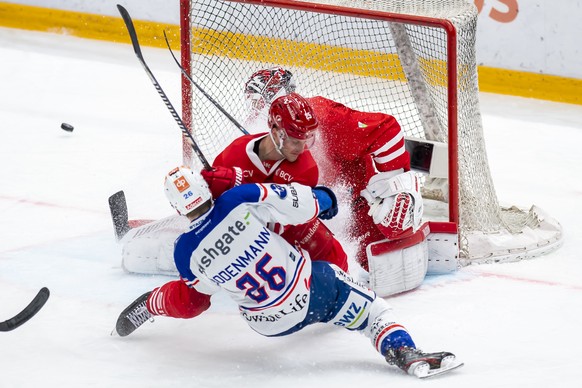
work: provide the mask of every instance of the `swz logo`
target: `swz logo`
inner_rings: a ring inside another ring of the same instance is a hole
[[[349,328],[353,325],[358,322],[359,319],[362,315],[368,304],[366,301],[363,306],[359,306],[354,302],[352,302],[347,309],[343,314],[334,324],[335,325]]]

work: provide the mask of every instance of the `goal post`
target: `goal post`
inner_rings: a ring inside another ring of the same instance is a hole
[[[248,112],[243,93],[244,83],[258,69],[281,66],[292,71],[297,81],[297,91],[305,96],[325,96],[358,110],[385,112],[396,117],[411,144],[427,143],[446,150],[447,177],[424,175],[423,196],[426,200],[426,216],[448,220],[458,224],[461,262],[498,262],[532,257],[554,250],[561,241],[562,233],[560,224],[534,206],[528,209],[501,206],[496,195],[488,164],[480,112],[475,47],[477,9],[470,0],[328,0],[311,1],[289,0],[181,0],[182,65],[199,85],[242,124],[247,124]],[[182,116],[210,161],[241,132],[183,77],[182,84]],[[187,164],[196,163],[186,145],[183,158]],[[265,131],[264,127],[247,129],[251,132]]]

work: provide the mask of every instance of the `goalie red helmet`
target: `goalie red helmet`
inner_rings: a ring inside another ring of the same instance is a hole
[[[255,99],[259,96],[263,98],[265,103],[269,104],[275,99],[280,96],[294,92],[296,86],[291,72],[280,67],[272,67],[274,68],[260,70],[252,74],[250,78],[245,85],[245,95],[249,98]]]
[[[305,98],[296,93],[290,93],[289,95],[283,96],[276,99],[272,104],[269,111],[268,122],[269,129],[279,128],[284,130],[287,136],[297,139],[308,141],[308,146],[313,143],[315,132],[318,126],[318,122],[311,107]]]
[[[182,166],[171,170],[167,175],[164,182],[165,192],[167,198],[173,208],[181,215],[186,215],[195,210],[212,198],[211,193],[206,182],[200,173],[194,171],[188,167]]]

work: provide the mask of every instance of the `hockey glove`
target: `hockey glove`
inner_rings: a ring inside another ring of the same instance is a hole
[[[374,223],[378,225],[379,229],[389,238],[393,238],[401,234],[409,229],[416,231],[420,225],[423,212],[423,202],[420,193],[420,183],[418,178],[414,172],[399,173],[399,171],[379,172],[371,178],[366,189],[361,191],[361,195],[367,200],[370,207],[368,214],[373,218]]]
[[[201,174],[207,183],[214,199],[218,198],[221,194],[230,189],[241,184],[242,182],[242,170],[238,167],[229,168],[220,166],[214,168],[211,170],[202,169]]]
[[[313,187],[313,192],[317,198],[320,208],[320,212],[318,218],[323,220],[327,220],[331,219],[337,215],[338,211],[338,206],[337,199],[335,195],[331,189],[325,186],[319,186]]]

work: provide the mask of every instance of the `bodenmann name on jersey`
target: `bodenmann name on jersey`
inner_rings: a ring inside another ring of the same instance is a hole
[[[212,281],[219,285],[237,277],[241,272],[246,271],[246,267],[254,261],[260,256],[271,239],[271,233],[264,225],[256,237],[252,241],[244,251],[243,255],[239,255],[220,271],[214,275],[210,274]],[[205,264],[206,268],[210,265],[215,258],[216,257],[203,256],[200,262]],[[200,271],[204,272],[203,267]]]

